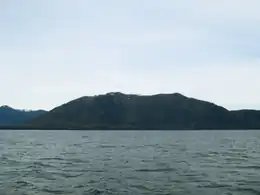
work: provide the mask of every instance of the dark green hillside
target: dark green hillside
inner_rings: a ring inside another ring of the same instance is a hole
[[[32,111],[27,111],[14,109],[8,106],[1,106],[0,109],[0,125],[15,125],[22,124],[31,120],[45,113],[47,112],[42,110]]]
[[[222,107],[209,102],[199,100],[187,97],[177,93],[171,94],[161,94],[148,96],[130,95],[119,93],[107,93],[109,94],[89,97],[83,97],[72,101],[60,106],[41,116],[31,121],[30,125],[34,126],[50,128],[69,128],[92,129],[223,129],[260,128],[260,114],[256,111],[230,111]]]

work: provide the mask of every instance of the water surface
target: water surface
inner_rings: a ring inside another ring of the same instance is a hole
[[[207,195],[224,194],[228,195],[237,194],[249,195],[260,194],[260,131],[130,131],[22,131],[0,131],[0,195],[28,195],[35,194],[39,195],[62,194],[66,195],[111,194],[184,195]]]

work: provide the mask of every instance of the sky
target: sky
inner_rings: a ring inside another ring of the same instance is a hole
[[[260,0],[220,0],[216,1],[202,0],[131,0],[127,1],[115,0],[0,0],[0,7],[0,105],[8,105],[16,108],[31,109],[44,109],[49,110],[61,104],[82,96],[96,95],[111,92],[119,92],[135,94],[180,93],[184,95],[212,102],[230,109],[260,109]]]

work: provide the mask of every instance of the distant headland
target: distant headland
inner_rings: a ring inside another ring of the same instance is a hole
[[[0,107],[0,129],[51,129],[55,130],[64,129],[93,130],[187,130],[220,129],[260,129],[260,111],[254,110],[243,110],[231,111],[225,108],[210,102],[200,100],[188,97],[178,93],[150,95],[143,95],[125,94],[118,92],[114,92],[95,96],[87,96],[76,99],[55,108],[48,112],[43,110],[33,111],[26,111],[18,110],[5,106]]]

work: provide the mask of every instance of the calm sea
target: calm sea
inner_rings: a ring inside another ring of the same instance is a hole
[[[248,195],[260,194],[260,131],[139,131],[30,131],[0,131],[0,195],[42,195],[59,194],[66,195],[131,194],[136,195],[140,194],[145,195],[213,195],[220,194],[231,195],[235,194]]]

